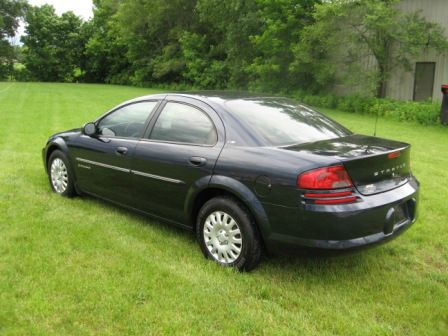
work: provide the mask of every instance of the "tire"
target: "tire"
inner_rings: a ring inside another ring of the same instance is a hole
[[[255,268],[259,264],[262,252],[261,241],[254,220],[243,204],[231,197],[222,196],[211,199],[204,204],[198,213],[197,222],[197,228],[196,232],[198,241],[204,256],[224,266],[233,267],[241,271],[249,271]]]
[[[67,156],[62,151],[58,150],[54,150],[51,154],[48,161],[47,166],[48,176],[50,185],[53,191],[58,194],[65,197],[72,197],[76,195],[76,192],[74,184],[74,177],[73,172],[69,163]]]

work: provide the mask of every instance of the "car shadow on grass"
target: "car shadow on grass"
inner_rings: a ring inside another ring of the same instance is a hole
[[[271,271],[275,269],[284,273],[290,273],[295,276],[299,271],[302,275],[306,274],[322,276],[329,275],[333,276],[339,273],[344,273],[346,277],[348,272],[357,277],[368,275],[368,271],[369,267],[365,267],[370,261],[378,256],[378,251],[375,251],[375,248],[350,250],[328,250],[308,248],[298,248],[293,251],[279,255],[265,255],[259,271],[263,274],[265,267]]]
[[[379,264],[374,261],[383,258],[380,247],[375,247],[355,249],[351,250],[329,250],[306,248],[295,249],[279,255],[264,254],[261,263],[251,274],[257,274],[258,277],[281,280],[278,278],[289,281],[297,277],[301,278],[309,276],[320,278],[323,282],[327,276],[333,278],[339,274],[343,275],[344,278],[351,277],[359,279],[369,275],[369,263]],[[196,240],[195,234],[191,231],[183,229],[161,219],[157,218],[90,196],[84,195],[81,200],[88,202],[93,205],[100,207],[108,212],[117,212],[133,220],[136,224],[144,226],[156,231],[157,234],[169,236],[185,243],[185,248],[192,245],[196,245],[198,254],[202,254]],[[172,245],[172,249],[178,249],[179,245]],[[211,261],[204,260],[204,262],[211,263]],[[223,272],[227,272],[223,266]]]
[[[115,211],[130,218],[143,225],[148,226],[162,233],[167,233],[171,235],[178,235],[186,238],[190,242],[195,242],[195,237],[193,233],[187,229],[181,227],[157,217],[134,210],[105,200],[88,195],[83,195],[81,199],[90,203],[96,204],[102,208],[108,211]]]

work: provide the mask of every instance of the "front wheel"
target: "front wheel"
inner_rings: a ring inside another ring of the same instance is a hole
[[[48,170],[49,180],[52,190],[56,193],[62,196],[69,197],[73,197],[76,193],[74,183],[73,174],[69,165],[68,160],[66,156],[61,150],[56,150],[52,152],[48,161]]]
[[[250,271],[258,265],[261,257],[261,244],[257,229],[251,215],[241,203],[234,199],[229,197],[215,197],[204,204],[199,212],[197,220],[197,236],[201,249],[205,256],[224,266],[234,267],[241,271]]]

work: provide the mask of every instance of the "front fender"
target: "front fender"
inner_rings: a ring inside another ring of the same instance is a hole
[[[230,177],[218,175],[204,177],[197,181],[190,189],[187,195],[185,206],[186,213],[191,214],[193,207],[195,201],[200,192],[206,189],[218,189],[226,191],[231,194],[232,194],[242,202],[249,210],[254,217],[264,239],[266,239],[270,234],[271,230],[267,215],[261,203],[255,195],[246,185],[235,179]]]
[[[42,151],[42,154],[45,170],[48,175],[48,159],[50,154],[54,149],[58,149],[62,151],[68,156],[68,147],[66,143],[63,138],[59,137],[54,137],[56,138],[50,138],[45,147]]]

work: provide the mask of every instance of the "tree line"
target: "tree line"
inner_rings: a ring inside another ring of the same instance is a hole
[[[86,22],[70,11],[58,16],[52,6],[30,6],[22,0],[0,0],[0,61],[4,71],[0,73],[3,78],[11,74],[19,80],[62,82],[90,82],[154,86],[191,87],[201,89],[244,89],[273,92],[300,90],[308,92],[319,92],[335,83],[346,82],[365,85],[376,96],[384,96],[384,88],[391,71],[396,68],[411,69],[412,58],[428,48],[446,53],[448,45],[443,28],[424,19],[419,12],[404,13],[397,9],[398,0],[168,0],[94,0],[94,17]],[[23,18],[26,24],[25,35],[21,38],[22,46],[15,49],[11,46],[4,49],[17,26],[18,18]],[[375,67],[364,68],[362,59],[374,59]]]

